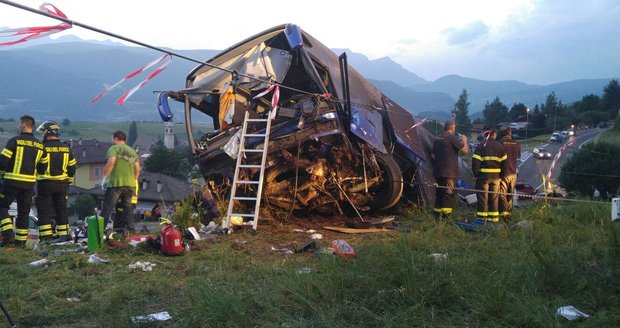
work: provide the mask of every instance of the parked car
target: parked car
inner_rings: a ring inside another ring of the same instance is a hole
[[[518,182],[515,187],[516,192],[517,191],[519,200],[529,199],[533,199],[532,198],[527,196],[532,196],[536,195],[537,191],[536,189],[535,189],[529,184],[522,182]]]

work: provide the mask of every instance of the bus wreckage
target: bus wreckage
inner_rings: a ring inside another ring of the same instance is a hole
[[[338,55],[294,24],[287,24],[272,28],[247,39],[225,50],[189,72],[184,90],[160,92],[158,110],[164,122],[173,118],[168,103],[170,99],[183,102],[189,143],[202,173],[212,193],[226,200],[235,170],[239,136],[246,112],[253,118],[266,118],[271,109],[272,93],[263,94],[274,85],[279,87],[279,101],[275,117],[272,121],[266,161],[262,199],[264,204],[290,210],[319,212],[325,215],[388,210],[404,199],[417,204],[430,203],[434,198],[431,155],[433,135],[416,122],[411,114],[383,94],[347,64],[346,54]],[[191,120],[196,114],[211,116],[215,131],[195,138]],[[248,138],[244,147],[248,149],[262,149],[264,140]],[[239,174],[249,176],[260,174],[256,168],[241,168]],[[249,124],[253,131],[265,131],[265,124]]]

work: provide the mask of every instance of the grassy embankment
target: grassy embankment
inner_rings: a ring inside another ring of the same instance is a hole
[[[197,241],[191,252],[181,257],[167,257],[153,253],[142,247],[135,249],[106,249],[96,252],[99,257],[109,259],[110,263],[88,264],[88,254],[64,254],[56,256],[52,248],[48,248],[53,265],[45,268],[28,266],[29,262],[41,259],[41,251],[0,249],[1,301],[20,327],[132,327],[131,317],[167,310],[174,319],[170,321],[142,325],[146,327],[215,327],[219,326],[258,327],[555,327],[569,326],[590,327],[620,327],[620,223],[610,221],[610,204],[563,203],[544,206],[542,202],[528,202],[514,212],[514,220],[520,227],[501,227],[478,233],[464,232],[450,223],[436,223],[426,211],[409,210],[399,222],[414,226],[414,232],[361,235],[338,235],[324,231],[310,221],[290,221],[284,225],[275,221],[261,222],[257,236],[241,233],[221,237],[221,241]],[[355,248],[357,256],[347,260],[328,254],[315,255],[308,253],[286,256],[269,251],[271,246],[295,248],[305,242],[307,235],[291,231],[300,225],[317,229],[326,236],[324,247],[334,238],[344,238]],[[592,316],[572,323],[555,315],[556,308],[570,304]],[[130,270],[127,265],[139,260],[157,263],[152,272]],[[446,254],[444,260],[433,260],[432,253]],[[456,208],[457,215],[466,216],[467,209]]]
[[[406,327],[410,326],[533,327],[565,326],[568,321],[555,315],[558,306],[573,305],[592,316],[572,326],[607,327],[620,326],[620,224],[611,222],[609,205],[570,203],[545,207],[539,202],[520,207],[515,214],[515,222],[527,222],[526,228],[502,227],[479,233],[464,232],[450,223],[435,223],[428,213],[411,211],[401,223],[412,224],[415,232],[362,235],[331,235],[317,227],[328,239],[345,238],[356,249],[357,257],[346,260],[325,253],[318,256],[306,253],[287,256],[270,252],[270,247],[295,247],[303,243],[307,236],[290,231],[297,225],[283,226],[274,222],[261,224],[257,235],[239,233],[221,237],[221,242],[198,241],[191,252],[181,257],[167,257],[152,253],[145,249],[104,249],[96,254],[112,263],[88,264],[88,254],[64,254],[56,256],[51,248],[49,258],[55,262],[47,268],[31,267],[27,263],[41,258],[40,251],[0,249],[0,273],[3,289],[0,299],[21,327],[131,327],[131,316],[168,311],[174,319],[159,325],[169,327],[253,326],[278,327]],[[152,272],[129,270],[128,265],[138,260],[157,263]],[[434,253],[445,254],[445,260],[436,261],[430,256]]]

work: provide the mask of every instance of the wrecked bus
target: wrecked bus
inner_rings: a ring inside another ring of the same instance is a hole
[[[172,118],[168,104],[169,99],[183,102],[186,127],[190,146],[203,176],[214,194],[226,200],[235,170],[235,154],[230,151],[231,142],[238,138],[246,111],[253,118],[265,118],[271,108],[272,94],[256,97],[273,85],[279,86],[279,97],[276,115],[272,122],[264,178],[262,201],[267,205],[289,210],[312,211],[328,214],[347,213],[353,208],[361,212],[388,210],[404,199],[417,204],[424,204],[433,200],[434,192],[430,152],[434,136],[421,126],[413,127],[416,121],[411,114],[383,94],[346,63],[346,54],[338,55],[294,24],[287,24],[274,27],[238,43],[198,66],[188,74],[184,90],[162,92],[159,97],[159,110],[163,120]],[[215,132],[196,137],[191,125],[195,115],[207,115],[212,119]],[[249,138],[245,147],[259,149],[266,146]],[[241,169],[240,174],[250,176],[259,174],[256,169]],[[265,130],[265,124],[249,124],[254,131]]]

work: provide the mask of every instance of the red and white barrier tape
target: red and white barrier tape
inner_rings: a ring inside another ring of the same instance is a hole
[[[547,180],[550,180],[554,169],[556,164],[567,146],[571,146],[574,142],[574,140],[565,144],[561,147],[556,155],[553,160],[549,169],[547,176]]]
[[[269,93],[269,92],[273,91],[273,93],[271,101],[271,119],[275,119],[276,117],[276,112],[277,114],[276,107],[278,106],[279,100],[280,91],[279,90],[279,86],[275,84],[272,84],[264,91],[260,93],[254,97],[252,98],[255,99],[261,97]]]
[[[163,56],[151,62],[128,74],[115,84],[108,87],[102,92],[91,100],[92,103],[95,103],[104,96],[110,91],[122,84],[124,81],[128,80],[163,61],[164,63],[157,68],[157,69],[147,76],[148,77],[131,89],[124,94],[116,101],[118,105],[122,105],[125,101],[139,89],[144,86],[147,82],[156,76],[164,70],[169,64],[172,60],[172,54],[164,54]]]
[[[27,27],[4,30],[0,31],[0,37],[14,37],[23,36],[16,40],[4,42],[0,43],[0,46],[9,46],[25,42],[34,39],[46,36],[63,31],[72,27],[71,23],[64,22],[57,25],[51,26]],[[43,3],[39,8],[40,11],[63,18],[67,18],[67,16],[55,6],[49,3]]]
[[[406,134],[411,130],[420,125],[424,123],[427,119],[428,118],[423,118],[423,119],[417,122],[409,128],[403,132]]]

